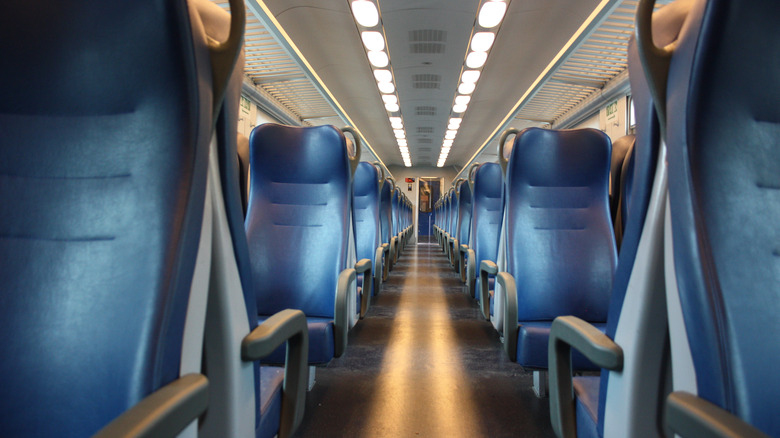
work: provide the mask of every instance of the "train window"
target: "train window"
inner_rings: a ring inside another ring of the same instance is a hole
[[[636,120],[634,102],[632,96],[628,96],[628,106],[627,104],[628,112],[628,134],[635,134],[636,130]]]

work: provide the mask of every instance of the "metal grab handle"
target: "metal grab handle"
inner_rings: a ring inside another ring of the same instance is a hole
[[[353,157],[349,157],[352,174],[353,176],[360,161],[361,151],[361,140],[358,134],[351,126],[346,126],[340,129],[344,133],[350,133],[354,139],[355,147],[355,152]]]
[[[676,42],[662,48],[657,47],[653,41],[652,30],[652,17],[656,0],[641,0],[637,8],[636,21],[636,38],[640,61],[648,81],[649,90],[652,96],[663,134],[665,137],[666,121],[666,93],[669,69]]]
[[[213,107],[214,123],[216,124],[217,117],[223,102],[225,93],[231,76],[240,52],[243,45],[246,16],[245,5],[243,0],[230,0],[229,3],[231,14],[230,29],[227,41],[220,42],[209,39],[208,46],[210,53],[212,76]]]
[[[474,163],[473,163],[468,172],[468,179],[469,185],[473,192],[474,180],[474,174],[476,170],[480,165],[480,163],[476,162]]]
[[[373,164],[378,168],[381,173],[380,180],[380,185],[381,187],[381,182],[384,181],[385,177],[385,170],[382,166],[379,161],[373,161],[372,164]]]
[[[498,159],[500,164],[502,168],[503,173],[506,174],[506,169],[508,165],[509,159],[508,157],[505,157],[504,150],[504,145],[506,140],[508,136],[513,134],[517,135],[519,132],[519,130],[515,128],[509,128],[502,133],[499,139],[499,148]]]
[[[460,195],[459,190],[461,184],[467,181],[463,178],[457,178],[453,184],[454,192],[455,195],[458,199]]]

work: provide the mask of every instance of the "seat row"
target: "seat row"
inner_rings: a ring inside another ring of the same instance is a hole
[[[0,206],[0,313],[0,353],[0,436],[234,436],[290,436],[301,422],[311,365],[326,363],[345,352],[348,331],[366,311],[372,293],[409,238],[410,208],[404,196],[373,164],[359,162],[360,144],[333,127],[301,128],[267,125],[256,128],[240,154],[236,132],[243,68],[244,4],[231,0],[232,16],[208,0],[171,3],[158,0],[141,0],[130,6],[114,2],[58,8],[59,14],[41,15],[37,5],[18,3],[8,7],[0,22],[5,68],[0,72],[4,111],[0,117]],[[375,228],[374,241],[363,236],[369,221]],[[376,207],[367,216],[362,210],[371,196]],[[77,61],[61,53],[90,53]]]
[[[501,334],[509,357],[530,370],[549,369],[551,417],[557,436],[662,436],[673,433],[685,436],[780,436],[771,406],[780,384],[765,368],[780,356],[773,334],[780,333],[774,290],[780,279],[774,265],[775,218],[780,203],[769,194],[775,187],[766,176],[778,173],[777,133],[772,122],[778,113],[764,104],[776,94],[774,84],[780,72],[775,62],[746,41],[775,40],[770,21],[780,16],[776,2],[753,0],[736,5],[722,0],[680,0],[653,12],[653,1],[643,0],[639,7],[636,39],[631,41],[628,52],[631,88],[637,116],[637,136],[618,139],[613,146],[603,134],[591,130],[557,131],[532,128],[517,133],[510,149],[500,140],[499,159],[504,175],[493,162],[471,168],[468,183],[460,180],[437,205],[437,236],[454,265],[455,240],[470,239],[460,251],[466,260],[465,287],[480,299],[484,314]],[[601,370],[600,376],[571,376],[581,370]],[[469,235],[460,227],[471,221]],[[490,182],[490,199],[482,185]],[[751,69],[729,68],[749,63]],[[461,207],[471,203],[471,215]]]
[[[778,132],[774,123],[780,115],[777,105],[766,107],[767,102],[780,102],[776,85],[780,69],[773,56],[757,48],[776,46],[778,37],[773,24],[780,16],[778,2],[755,0],[738,3],[720,0],[677,1],[653,12],[653,1],[643,0],[638,6],[636,38],[629,47],[630,80],[637,111],[637,131],[633,183],[621,253],[612,290],[606,334],[598,333],[589,325],[571,316],[555,320],[550,344],[551,416],[558,436],[656,436],[672,434],[683,436],[780,436],[780,428],[772,402],[780,392],[780,379],[765,370],[780,358],[780,349],[772,336],[779,333],[777,289],[780,273],[775,268],[777,228],[774,222],[780,207],[780,199],[766,195],[777,188],[765,178],[780,171],[778,152]],[[569,354],[575,348],[602,367],[600,377],[572,377]]]

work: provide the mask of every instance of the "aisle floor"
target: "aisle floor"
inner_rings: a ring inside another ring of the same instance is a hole
[[[554,437],[550,424],[548,398],[538,399],[532,392],[532,375],[507,359],[494,328],[482,318],[475,302],[467,295],[458,275],[449,265],[445,256],[435,243],[409,244],[364,319],[351,331],[346,353],[326,366],[317,368],[315,386],[308,394],[304,421],[296,437]]]

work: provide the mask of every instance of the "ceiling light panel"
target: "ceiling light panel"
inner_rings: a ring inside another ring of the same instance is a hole
[[[364,27],[373,27],[379,25],[379,15],[377,7],[373,2],[366,0],[357,0],[351,2],[351,8],[356,21],[360,25]]]
[[[503,1],[498,0],[496,1],[488,1],[483,4],[479,12],[478,21],[479,26],[486,29],[494,28],[500,24],[506,12],[507,7],[507,3]]]
[[[383,51],[385,48],[384,37],[380,32],[374,31],[363,31],[361,34],[361,38],[367,50],[372,51]]]
[[[472,37],[471,46],[471,50],[478,52],[487,52],[491,47],[493,43],[496,35],[492,32],[478,32]],[[366,41],[364,37],[364,43]]]
[[[457,92],[454,97],[449,122],[440,153],[438,167],[444,166],[465,113],[471,100],[471,96],[475,90],[483,68],[487,61],[490,51],[494,44],[499,27],[507,11],[509,0],[482,0],[477,10],[477,15],[471,38],[467,47],[467,52],[460,76],[461,80],[457,86]]]
[[[399,147],[399,151],[406,167],[411,167],[411,163],[399,100],[397,93],[397,88],[394,83],[394,77],[386,39],[378,4],[375,0],[355,0],[350,2],[351,9],[369,62],[373,69],[373,73],[377,83],[377,88],[381,94],[381,98],[388,113],[388,119]]]

